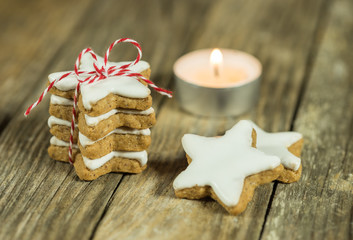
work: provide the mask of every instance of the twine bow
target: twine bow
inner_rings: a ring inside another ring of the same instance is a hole
[[[122,38],[113,42],[109,47],[104,57],[103,66],[99,68],[96,54],[89,48],[84,49],[79,55],[76,61],[74,70],[64,74],[50,83],[48,87],[44,90],[36,102],[35,102],[28,108],[24,114],[26,116],[28,116],[32,109],[36,107],[55,84],[65,78],[72,75],[76,76],[78,82],[75,89],[73,109],[72,110],[72,116],[70,136],[69,151],[69,162],[73,164],[72,152],[73,142],[73,136],[75,128],[75,124],[78,93],[80,89],[81,84],[91,84],[98,81],[103,80],[109,77],[118,76],[134,77],[138,81],[142,80],[159,93],[168,97],[172,97],[172,92],[158,87],[151,81],[140,74],[129,69],[129,67],[133,66],[139,62],[142,56],[142,52],[139,43],[132,39],[126,38]],[[136,59],[134,61],[119,67],[113,66],[108,67],[107,64],[110,53],[116,44],[123,43],[123,42],[130,43],[135,46],[138,52]],[[91,54],[94,61],[93,62],[94,71],[79,71],[79,67],[83,55],[87,54],[87,53]]]

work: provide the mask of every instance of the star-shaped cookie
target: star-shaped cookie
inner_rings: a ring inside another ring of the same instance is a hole
[[[277,180],[287,183],[291,183],[299,180],[300,176],[301,176],[302,168],[300,156],[303,143],[303,138],[301,133],[295,132],[287,132],[269,133],[264,131],[251,121],[247,122],[251,123],[257,134],[257,148],[265,153],[269,155],[273,155],[277,156],[281,159],[281,163],[285,168]]]
[[[198,199],[208,196],[210,196],[221,204],[231,214],[236,215],[244,211],[248,203],[252,198],[254,190],[258,185],[270,182],[278,178],[279,174],[283,171],[283,167],[280,163],[280,159],[276,156],[269,156],[255,148],[256,138],[256,134],[250,121],[240,121],[231,129],[226,132],[224,136],[218,137],[204,137],[191,134],[185,134],[182,140],[182,144],[187,155],[189,167],[178,175],[173,184],[176,196],[181,198]]]

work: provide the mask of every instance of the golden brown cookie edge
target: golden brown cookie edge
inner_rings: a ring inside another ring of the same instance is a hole
[[[146,150],[150,146],[151,142],[151,136],[144,135],[122,134],[112,134],[94,143],[95,144],[88,145],[84,147],[79,142],[79,147],[82,155],[88,158],[93,159],[99,158],[104,156],[108,154],[113,151],[125,151],[134,152]]]
[[[117,128],[122,127],[128,127],[134,129],[140,129],[138,130],[150,128],[156,123],[155,113],[148,115],[138,115],[119,113],[113,115],[108,118],[101,121],[95,126],[91,126],[87,125],[85,118],[83,113],[79,113],[78,125],[81,133],[87,137],[92,140],[97,140],[105,136],[109,133]]]
[[[284,183],[291,183],[296,182],[300,179],[302,171],[302,164],[301,162],[299,169],[296,171],[290,169],[284,168],[283,172],[280,175],[277,180]],[[294,155],[299,158],[301,157],[301,153],[304,141],[304,140],[302,137],[301,139],[294,143],[288,147],[288,151],[292,153]]]
[[[68,149],[69,149],[68,147],[53,145],[51,144],[48,148],[48,154],[50,157],[51,158],[57,161],[65,162],[69,162]],[[76,156],[78,152],[79,154],[79,149],[76,149],[76,148],[72,150],[73,160]]]
[[[134,159],[120,158],[115,157],[110,160],[98,169],[92,170],[88,169],[85,165],[81,154],[77,154],[74,164],[75,171],[78,176],[81,180],[91,181],[96,179],[99,177],[112,172],[127,173],[141,173],[145,168],[146,170],[147,165],[141,166],[139,161]]]

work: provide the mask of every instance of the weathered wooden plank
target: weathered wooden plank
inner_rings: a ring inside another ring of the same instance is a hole
[[[0,117],[0,133],[22,105],[27,97],[39,88],[43,88],[46,85],[42,75],[48,75],[44,71],[60,53],[60,48],[65,41],[70,38],[77,23],[81,19],[83,14],[92,1],[62,1],[58,2],[40,1],[31,2],[14,0],[16,1],[1,1],[0,16],[1,21],[0,26],[1,31],[0,42],[1,55],[0,56],[0,70],[1,74],[0,87],[0,94],[1,98],[0,105],[1,112]],[[42,84],[35,87],[35,83]],[[9,9],[17,9],[13,11]]]
[[[1,159],[3,164],[0,173],[0,216],[2,224],[0,235],[0,239],[24,239],[33,238],[38,235],[44,225],[50,226],[52,219],[48,218],[43,222],[40,215],[45,210],[52,214],[55,210],[46,208],[48,201],[52,201],[58,205],[68,203],[57,200],[60,186],[65,189],[65,179],[70,172],[68,167],[49,160],[46,153],[46,148],[48,144],[48,134],[46,124],[46,106],[36,118],[31,118],[31,123],[26,122],[22,115],[24,107],[34,100],[37,95],[45,86],[47,73],[43,73],[56,57],[60,55],[60,47],[70,36],[75,26],[86,12],[92,1],[77,1],[73,3],[69,1],[54,2],[40,1],[33,3],[26,1],[8,1],[6,7],[0,9],[9,13],[6,18],[0,41],[2,53],[0,57],[0,69],[2,78],[0,88],[1,101],[0,105],[1,111],[0,119],[2,130],[10,120],[10,126],[1,139]],[[93,188],[92,195],[100,190]],[[68,195],[67,199],[70,199],[70,194],[65,193],[60,196]],[[65,217],[69,219],[73,209]],[[95,208],[92,206],[91,213],[95,214]],[[108,198],[103,191],[100,196]],[[62,173],[57,175],[51,174],[54,172]],[[9,11],[9,9],[17,9],[18,11]],[[56,191],[48,191],[56,187]],[[13,119],[15,113],[18,117]],[[47,100],[44,104],[48,104]]]
[[[348,0],[336,0],[330,8],[330,19],[315,62],[312,73],[305,91],[305,95],[299,109],[298,117],[295,121],[295,130],[302,132],[305,138],[305,145],[303,153],[304,169],[301,181],[297,184],[279,184],[276,190],[273,201],[264,230],[263,239],[353,239],[352,219],[353,203],[353,157],[352,153],[353,147],[353,83],[352,79],[353,59],[352,47],[353,37],[353,2]]]
[[[120,177],[119,175],[110,175],[106,178],[102,178],[92,184],[80,181],[76,177],[71,166],[50,160],[47,155],[46,151],[48,136],[46,129],[46,124],[40,116],[32,119],[31,127],[21,128],[17,126],[27,126],[25,120],[21,118],[14,119],[3,133],[4,144],[0,145],[1,152],[5,152],[7,156],[1,156],[5,166],[2,171],[1,180],[0,216],[2,224],[0,231],[1,239],[50,239],[55,237],[63,239],[67,236],[80,239],[89,236],[89,232],[85,234],[86,229],[90,229],[100,217],[97,212],[103,210],[111,193]],[[20,140],[17,136],[22,136],[24,140]],[[86,199],[88,193],[90,197]],[[81,213],[84,208],[84,214]],[[7,133],[11,130],[11,134]]]
[[[192,8],[188,1],[178,1],[178,5],[165,11],[161,11],[158,2],[141,3],[140,1],[125,1],[118,4],[113,1],[107,1],[103,3],[97,2],[90,6],[89,10],[76,28],[74,36],[68,40],[66,45],[60,48],[60,51],[46,68],[45,72],[33,72],[33,78],[41,79],[38,85],[30,84],[33,91],[23,102],[15,102],[14,106],[20,108],[0,137],[0,158],[3,163],[0,173],[0,221],[3,225],[0,229],[0,239],[88,239],[91,235],[105,210],[110,205],[110,197],[118,186],[122,174],[110,174],[92,182],[79,181],[70,165],[52,161],[47,155],[46,150],[48,144],[49,134],[46,130],[47,107],[39,106],[26,121],[23,117],[23,112],[26,106],[32,102],[44,87],[46,75],[52,71],[66,70],[71,66],[80,50],[89,42],[98,53],[103,53],[110,42],[121,36],[130,36],[143,43],[144,52],[152,64],[161,65],[158,80],[163,81],[163,74],[168,72],[172,61],[167,58],[167,54],[172,54],[172,60],[176,58],[188,43],[183,41],[184,33],[186,37],[193,32],[197,22],[188,24],[177,19],[178,16],[191,16],[200,17],[205,10],[210,6],[210,2],[199,2],[199,9]],[[125,59],[129,56],[135,56],[135,51],[120,49],[120,59]],[[172,38],[169,27],[175,25],[180,36]],[[179,47],[167,52],[163,49],[169,48],[171,43],[180,43]],[[149,4],[154,4],[152,10],[146,13]],[[158,107],[161,98],[155,98]],[[133,12],[128,11],[130,7],[135,7]],[[46,105],[49,99],[41,104]]]
[[[193,201],[176,199],[172,187],[172,182],[178,173],[186,167],[185,156],[180,144],[180,140],[183,134],[189,132],[210,136],[220,134],[233,125],[241,118],[253,118],[269,130],[282,130],[289,129],[295,109],[306,68],[306,62],[309,57],[320,13],[321,2],[294,1],[282,3],[277,1],[237,2],[227,1],[218,1],[203,23],[206,27],[198,29],[187,50],[191,50],[206,47],[224,47],[237,48],[255,54],[264,64],[264,78],[259,107],[251,113],[237,118],[216,119],[196,117],[180,110],[174,100],[169,101],[161,108],[153,134],[153,141],[150,152],[148,169],[138,176],[125,176],[115,194],[112,202],[96,231],[94,239],[116,238],[133,239],[137,238],[152,239],[224,239],[245,238],[254,239],[259,238],[272,190],[271,184],[258,188],[253,200],[246,211],[238,217],[229,216],[215,201]]]

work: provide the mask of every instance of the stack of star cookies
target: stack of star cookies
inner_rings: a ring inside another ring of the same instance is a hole
[[[50,145],[48,149],[49,156],[55,160],[67,162],[69,161],[68,153],[70,136],[70,130],[72,114],[73,102],[74,93],[77,82],[76,77],[70,76],[65,78],[59,82],[58,81],[50,91],[51,95],[49,110],[50,116],[48,120],[48,124],[50,129],[50,133],[53,135],[50,140]],[[78,151],[77,141],[78,131],[77,128],[74,133],[73,157],[75,157]],[[51,82],[58,78],[67,72],[57,72],[49,75],[49,82]]]
[[[81,87],[78,103],[79,114],[78,119],[78,144],[80,151],[75,160],[74,164],[75,170],[80,179],[85,180],[93,180],[104,174],[111,172],[117,172],[138,173],[144,170],[147,165],[147,154],[146,150],[149,146],[151,142],[150,132],[149,128],[153,126],[156,122],[155,115],[152,105],[152,99],[150,95],[150,91],[143,81],[141,82],[132,77],[123,76],[119,77],[115,76],[90,84]],[[142,76],[149,78],[150,72],[150,68],[140,71]]]
[[[70,136],[70,130],[72,115],[73,99],[76,86],[78,82],[76,76],[69,76],[54,84],[54,86],[50,91],[51,95],[49,111],[50,115],[48,123],[52,136],[50,140],[50,145],[48,149],[49,156],[55,160],[67,162],[69,161],[68,153]],[[141,61],[129,69],[141,73],[146,77],[148,77],[150,73],[150,68],[148,63],[144,61]],[[93,58],[89,55],[84,55],[81,61],[80,70],[93,71]],[[73,160],[80,151],[77,144],[78,135],[77,120],[76,121],[76,126],[73,138],[74,142],[73,149]],[[57,72],[49,75],[49,82],[48,84],[57,79],[67,72]],[[118,67],[126,64],[129,62],[108,62],[108,66],[116,66]],[[97,64],[102,65],[103,61],[102,57],[97,56]],[[149,133],[147,130],[143,132],[145,135]]]

